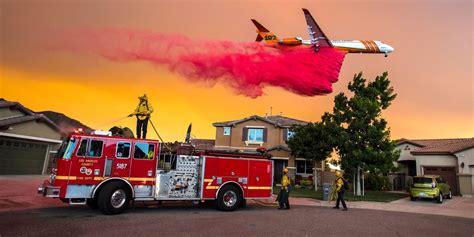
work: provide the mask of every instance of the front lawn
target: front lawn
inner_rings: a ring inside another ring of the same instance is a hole
[[[365,191],[365,196],[354,196],[352,191],[346,193],[345,200],[350,201],[364,201],[385,202],[389,202],[404,198],[409,196],[408,193],[398,193],[378,191]],[[290,197],[295,197],[312,198],[322,200],[323,196],[322,189],[319,189],[317,192],[313,189],[301,188],[294,188],[290,193]],[[275,186],[273,190],[273,194],[277,195],[281,188]]]

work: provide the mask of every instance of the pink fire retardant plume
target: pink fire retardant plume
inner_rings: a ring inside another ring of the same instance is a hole
[[[311,48],[305,48],[290,50],[278,50],[265,47],[257,42],[240,42],[209,40],[194,40],[181,35],[142,32],[126,30],[106,29],[104,30],[84,30],[62,34],[58,41],[54,43],[54,49],[67,50],[87,51],[101,55],[108,59],[121,62],[144,61],[163,66],[191,81],[203,81],[213,85],[217,82],[222,82],[234,88],[236,93],[255,98],[262,95],[264,86],[276,86],[300,95],[311,96],[328,94],[332,92],[332,84],[338,80],[339,73],[345,54],[335,49],[323,48],[316,54]]]

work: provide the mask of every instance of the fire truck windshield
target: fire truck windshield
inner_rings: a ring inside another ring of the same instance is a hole
[[[63,159],[67,159],[66,160],[70,159],[74,149],[76,143],[76,139],[75,138],[71,138],[68,143],[67,148],[66,146],[66,151],[64,152]]]

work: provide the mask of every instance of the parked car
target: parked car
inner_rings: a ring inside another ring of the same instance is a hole
[[[425,175],[423,176],[417,176],[413,177],[413,184],[410,189],[410,197],[411,201],[416,201],[417,198],[430,199],[435,199],[438,203],[442,203],[444,198],[451,199],[452,197],[451,187],[438,175]]]

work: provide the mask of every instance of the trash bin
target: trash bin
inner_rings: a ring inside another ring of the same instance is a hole
[[[329,200],[329,196],[332,190],[332,184],[327,183],[323,183],[322,185],[323,193],[323,199],[324,201],[328,201]]]

